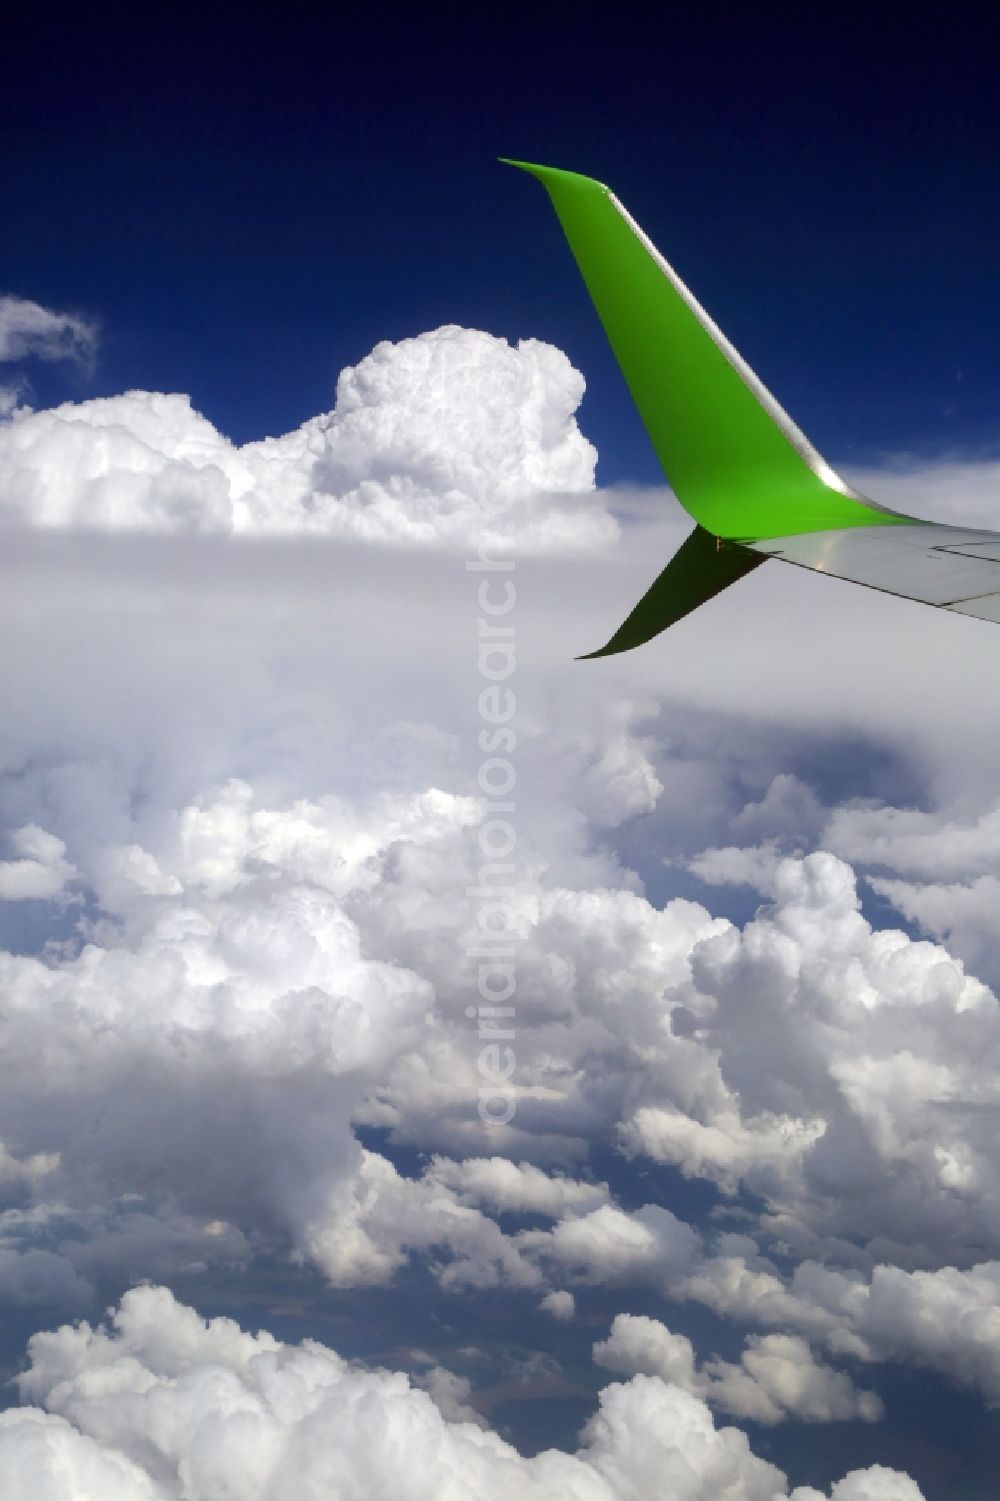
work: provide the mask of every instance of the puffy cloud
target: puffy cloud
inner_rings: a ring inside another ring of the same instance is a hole
[[[688,868],[701,880],[712,885],[747,885],[762,893],[773,894],[775,877],[782,855],[778,841],[773,839],[754,846],[729,846],[705,849],[687,862]],[[763,807],[765,800],[756,807]]]
[[[85,362],[90,359],[96,346],[97,332],[93,323],[78,316],[51,310],[31,300],[11,295],[0,296],[0,362],[15,362],[29,357],[48,361],[71,360]]]
[[[770,1424],[792,1417],[808,1423],[860,1419],[870,1422],[882,1417],[882,1404],[873,1392],[857,1390],[848,1375],[816,1359],[805,1339],[787,1335],[751,1336],[738,1364],[715,1358],[698,1367],[692,1342],[650,1317],[621,1314],[615,1318],[608,1339],[593,1346],[594,1361],[610,1370],[627,1375],[639,1373],[654,1376],[692,1393],[734,1417]]]
[[[593,496],[595,452],[579,431],[573,414],[583,396],[583,380],[559,350],[533,339],[514,346],[482,332],[446,327],[396,344],[382,343],[360,363],[341,372],[334,410],[287,435],[236,448],[181,396],[137,391],[39,412],[19,411],[0,431],[0,495],[5,519],[29,526],[277,535],[342,535],[371,541],[473,548],[517,541],[520,550],[580,550],[614,541],[617,525]],[[557,498],[569,493],[579,498],[571,507]],[[511,509],[527,513],[512,522]]]
[[[596,1363],[613,1372],[628,1375],[640,1374],[658,1377],[666,1383],[676,1385],[689,1392],[703,1391],[705,1383],[699,1378],[693,1344],[684,1336],[675,1334],[659,1321],[646,1316],[620,1314],[615,1317],[608,1338],[594,1344],[593,1357]]]
[[[863,871],[871,888],[885,898],[912,923],[945,942],[977,972],[995,983],[1000,977],[1000,955],[996,942],[995,913],[1000,891],[1000,811],[992,800],[984,807],[975,807],[975,798],[965,797],[961,809],[899,807],[889,803],[863,802],[830,810],[823,833],[823,843]]]
[[[732,1416],[771,1424],[789,1417],[808,1422],[847,1421],[857,1419],[873,1423],[883,1415],[883,1404],[874,1392],[857,1389],[848,1375],[816,1359],[805,1340],[795,1336],[777,1334],[760,1337],[751,1336],[738,1364],[715,1360],[705,1363],[708,1378],[707,1401]]]
[[[708,1501],[708,1497],[731,1496],[737,1501],[772,1501],[781,1495],[783,1478],[775,1467],[753,1455],[745,1434],[733,1428],[716,1430],[707,1406],[687,1392],[646,1376],[636,1376],[631,1382],[604,1389],[599,1411],[584,1430],[585,1454],[610,1483],[613,1495],[640,1501],[662,1495],[667,1481],[677,1501]]]
[[[347,1285],[385,1280],[414,1252],[438,1253],[437,1276],[443,1286],[451,1289],[508,1287],[531,1289],[541,1286],[542,1276],[491,1217],[458,1201],[454,1194],[429,1175],[416,1180],[403,1178],[387,1160],[377,1154],[365,1153],[353,1178],[349,1198],[324,1204],[322,1216],[309,1226],[304,1248],[336,1284]]]
[[[107,1501],[166,1501],[167,1494],[144,1470],[113,1448],[106,1448],[59,1417],[31,1408],[0,1412],[0,1488],[9,1501],[88,1501],[99,1496]]]
[[[278,1235],[342,1286],[384,1280],[411,1255],[433,1256],[443,1285],[547,1289],[544,1283],[647,1281],[739,1317],[759,1318],[764,1285],[772,1327],[819,1328],[767,1267],[742,1274],[738,1296],[693,1229],[657,1205],[629,1215],[608,1200],[608,1189],[537,1165],[620,1120],[626,1145],[732,1188],[742,1179],[769,1198],[762,1233],[834,1249],[846,1223],[870,1236],[873,1254],[889,1239],[884,1198],[895,1193],[893,1245],[904,1217],[922,1234],[925,1260],[963,1233],[955,1204],[967,1202],[969,1245],[996,1196],[977,1112],[954,1106],[943,1129],[933,1103],[988,1056],[996,1002],[939,949],[872,930],[860,915],[849,871],[831,855],[776,866],[775,903],[740,931],[684,901],[658,912],[633,892],[523,889],[526,930],[520,973],[539,1003],[519,1023],[526,1046],[513,1142],[539,1161],[438,1155],[415,1180],[353,1143],[351,1120],[379,1120],[415,1143],[448,1137],[453,1154],[488,1151],[489,1132],[475,1122],[475,1033],[465,1017],[468,986],[459,940],[474,925],[467,899],[477,803],[440,791],[380,798],[362,809],[335,797],[282,810],[258,806],[249,785],[237,781],[164,822],[156,845],[96,845],[86,863],[106,916],[90,923],[90,943],[61,957],[7,956],[2,1131],[26,1153],[54,1164],[30,1189],[39,1204],[58,1202],[82,1216],[63,1244],[76,1274],[91,1275],[95,1250],[159,1276],[171,1256],[241,1260],[251,1236]],[[126,1198],[146,1184],[154,1150],[162,1199],[142,1230]],[[492,1213],[544,1214],[554,1226],[503,1235]],[[823,1188],[834,1164],[852,1189],[847,1201]],[[98,1203],[118,1213],[78,1230]],[[72,1061],[84,1052],[91,1064],[83,1087]],[[149,1128],[180,1116],[189,1128]]]
[[[691,1173],[709,1175],[728,1190],[736,1178],[773,1200],[772,1227],[799,1243],[818,1233],[865,1237],[875,1250],[901,1257],[967,1256],[1000,1227],[1000,1185],[992,1170],[991,1132],[982,1106],[994,1096],[993,1058],[1000,1041],[1000,1021],[995,997],[942,948],[872,927],[861,915],[852,871],[831,854],[816,853],[803,860],[771,860],[767,879],[775,900],[740,931],[732,927],[702,940],[691,951],[693,989],[684,998],[684,1036],[677,1041],[707,1080],[698,1106],[681,1098],[662,1072],[651,1073],[623,1127],[626,1145]]]
[[[576,1218],[561,1219],[551,1231],[525,1231],[518,1238],[519,1244],[535,1256],[551,1260],[584,1283],[665,1280],[677,1277],[692,1264],[700,1244],[698,1234],[670,1211],[656,1205],[647,1205],[631,1215],[609,1203]]]
[[[910,921],[926,932],[944,941],[973,968],[995,981],[1000,978],[1000,955],[997,951],[995,918],[1000,897],[1000,877],[980,876],[969,881],[957,882],[928,881],[918,882],[869,876],[869,884]]]
[[[0,1417],[0,1477],[9,1496],[58,1495],[68,1501],[99,1493],[121,1501],[202,1501],[224,1494],[250,1501],[276,1496],[391,1495],[412,1501],[502,1497],[513,1487],[526,1498],[562,1496],[580,1501],[650,1501],[667,1491],[677,1501],[777,1501],[788,1493],[782,1472],[752,1454],[746,1436],[732,1428],[717,1429],[704,1403],[677,1387],[647,1376],[607,1388],[574,1456],[551,1449],[527,1460],[489,1430],[440,1411],[454,1400],[454,1386],[438,1378],[437,1402],[398,1373],[357,1369],[314,1340],[285,1346],[266,1333],[247,1335],[228,1319],[203,1320],[161,1288],[145,1287],[126,1294],[109,1327],[69,1326],[31,1338],[28,1369],[20,1378],[21,1397],[38,1405],[9,1412]],[[867,1471],[848,1477],[834,1497],[918,1501],[921,1493],[893,1472]],[[819,1493],[796,1491],[796,1501],[808,1501]],[[882,1474],[898,1489],[876,1488]]]
[[[183,1221],[285,1229],[323,1261],[330,1220],[352,1213],[348,1183],[362,1168],[362,1156],[349,1127],[365,1075],[376,1074],[425,1027],[432,994],[422,979],[396,966],[363,958],[358,932],[335,896],[339,862],[326,847],[316,853],[332,872],[326,885],[293,870],[310,829],[292,822],[278,830],[264,817],[252,871],[239,841],[250,821],[232,787],[212,810],[192,809],[162,863],[134,848],[107,851],[101,878],[114,913],[95,926],[92,941],[60,962],[7,953],[0,957],[5,997],[2,1119],[26,1152],[58,1154],[44,1192],[82,1214],[147,1193],[155,1162],[159,1211]],[[380,1276],[385,1255],[343,1243],[327,1266],[332,1277]],[[234,1251],[229,1236],[206,1235],[204,1251],[225,1257]],[[425,809],[432,824],[440,813],[433,801]],[[70,1236],[70,1255],[86,1251]],[[22,1071],[33,1058],[36,1078]]]
[[[893,1266],[878,1266],[854,1313],[854,1325],[861,1339],[861,1353],[918,1362],[948,1374],[955,1382],[981,1390],[992,1406],[1000,1406],[1000,1263],[995,1261],[977,1265],[965,1272],[949,1266],[930,1272],[908,1272]]]
[[[539,1306],[553,1317],[560,1321],[568,1321],[573,1318],[575,1311],[575,1299],[573,1294],[567,1290],[557,1289],[546,1294],[540,1301]]]
[[[956,737],[993,773],[992,704],[966,698],[952,659],[934,669],[931,611],[906,642],[932,676],[941,707],[930,730],[878,625],[886,602],[857,590],[846,615],[819,582],[771,564],[644,654],[579,668],[570,659],[629,609],[683,529],[665,496],[646,497],[611,549],[610,496],[592,493],[592,455],[572,419],[581,383],[557,352],[447,329],[379,351],[343,378],[336,411],[283,438],[235,450],[183,398],[133,395],[17,417],[0,436],[11,527],[5,537],[0,665],[9,712],[0,731],[0,815],[15,832],[3,879],[55,898],[41,937],[30,905],[9,909],[1,1011],[2,1285],[22,1301],[43,1287],[60,1310],[140,1277],[291,1253],[342,1287],[386,1281],[413,1256],[446,1288],[514,1288],[558,1317],[578,1284],[644,1282],[760,1329],[757,1379],[742,1362],[727,1375],[730,1391],[805,1391],[829,1358],[914,1361],[960,1380],[965,1355],[978,1390],[993,1394],[991,1256],[1000,1201],[988,1122],[996,1074],[996,1001],[948,952],[864,921],[850,869],[831,853],[786,859],[789,842],[818,827],[880,735],[893,777],[909,752],[946,767]],[[453,550],[477,547],[486,527],[499,546],[517,545],[518,924],[517,1115],[504,1129],[485,1129],[476,1112],[475,968],[466,951],[477,920],[476,584]],[[716,1184],[748,1237],[712,1239],[655,1205],[627,1213],[586,1165],[593,1144],[618,1146]],[[670,891],[693,889],[683,857],[709,843],[695,874],[750,883],[769,903],[736,923]],[[896,1261],[900,1277],[935,1276],[954,1261],[954,1302],[934,1319],[946,1283],[910,1281],[877,1321],[878,1263]],[[640,1383],[617,1403],[683,1424],[711,1418]],[[413,1178],[353,1139],[361,1123],[424,1155]],[[971,802],[956,810],[941,766],[928,804],[959,831],[976,823]],[[991,875],[988,853],[957,840],[945,868]],[[135,527],[222,537],[76,535]],[[503,1214],[541,1215],[551,1225],[503,1233]],[[615,1483],[639,1495],[647,1472],[618,1470]],[[979,1348],[963,1343],[962,1318],[982,1324]],[[438,1400],[466,1400],[443,1375]]]
[[[941,881],[965,879],[1000,873],[1000,808],[989,808],[978,817],[959,819],[928,810],[867,803],[832,809],[823,832],[824,843],[847,861],[867,867],[887,868],[901,875]]]
[[[951,1266],[929,1271],[909,1271],[890,1265],[876,1266],[870,1274],[841,1270],[806,1259],[799,1261],[786,1281],[764,1257],[705,1254],[689,1273],[664,1287],[672,1296],[691,1299],[742,1322],[799,1331],[834,1354],[868,1362],[896,1360],[930,1369],[982,1395],[991,1407],[1000,1405],[1000,1263],[983,1262],[963,1271]],[[789,1347],[774,1345],[785,1361]],[[767,1369],[761,1359],[752,1362],[756,1370]]]
[[[65,859],[66,849],[65,843],[32,823],[11,833],[8,842],[15,859],[0,862],[0,900],[52,899],[61,895],[67,883],[77,875],[75,867]]]
[[[686,862],[689,870],[710,884],[748,885],[763,893],[773,894],[774,872],[790,845],[823,847],[850,863],[865,879],[869,887],[896,907],[910,922],[943,941],[982,978],[995,982],[1000,975],[1000,962],[993,919],[1000,890],[1000,813],[992,799],[979,807],[975,789],[964,788],[958,806],[914,807],[867,799],[822,809],[810,790],[779,775],[759,803],[750,805],[730,825],[742,835],[764,835],[758,844],[707,848]],[[802,813],[794,841],[782,819],[785,799]]]
[[[559,1219],[567,1212],[589,1209],[608,1197],[607,1184],[592,1184],[546,1173],[529,1163],[515,1163],[503,1157],[469,1158],[463,1161],[435,1158],[426,1176],[429,1180],[453,1191],[460,1202],[478,1202],[501,1212],[540,1213]]]
[[[414,1385],[427,1392],[443,1417],[451,1423],[471,1423],[482,1428],[487,1427],[486,1420],[469,1401],[472,1389],[470,1380],[443,1367],[434,1365],[415,1380]]]
[[[835,1484],[830,1494],[830,1501],[921,1501],[922,1493],[914,1481],[908,1475],[876,1464],[865,1471],[853,1471]],[[823,1501],[822,1495],[811,1487],[799,1487],[792,1492],[790,1501]]]
[[[448,974],[475,913],[464,890],[474,881],[478,799],[433,789],[349,801],[332,795],[282,808],[261,807],[248,783],[236,779],[179,811],[152,809],[145,841],[80,840],[81,882],[97,903],[84,922],[84,941],[53,949],[45,956],[5,953],[4,1070],[0,1127],[30,1155],[50,1154],[50,1182],[31,1187],[40,1205],[60,1205],[55,1231],[77,1270],[90,1275],[98,1244],[107,1263],[163,1276],[172,1258],[241,1260],[249,1237],[278,1235],[341,1284],[383,1280],[413,1251],[448,1248],[451,1260],[440,1275],[454,1283],[536,1285],[540,1276],[480,1208],[564,1217],[606,1201],[608,1188],[499,1158],[437,1159],[419,1183],[403,1179],[385,1160],[360,1152],[350,1132],[351,1119],[388,1120],[419,1137],[421,1117],[434,1117],[453,1147],[489,1148],[490,1133],[475,1116],[477,1038],[466,1017],[469,965]],[[146,1193],[155,1164],[151,1211],[141,1223],[129,1197]],[[560,1131],[555,1120],[537,1147],[542,1156]],[[433,923],[450,958],[439,963]],[[19,1245],[32,1227],[10,1224]],[[78,1057],[90,1060],[85,1081],[78,1079]],[[399,921],[419,943],[400,942]]]

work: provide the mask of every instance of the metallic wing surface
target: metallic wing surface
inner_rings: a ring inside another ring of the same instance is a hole
[[[623,625],[593,657],[614,654],[644,643],[770,557],[910,599],[1000,624],[1000,534],[940,525],[894,512],[857,492],[826,462],[756,376],[611,191],[601,183],[579,174],[513,161],[545,186],[667,479],[697,525]]]

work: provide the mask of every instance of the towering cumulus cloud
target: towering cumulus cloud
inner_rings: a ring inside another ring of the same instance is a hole
[[[598,508],[569,507],[557,497],[593,491],[596,453],[577,428],[574,413],[583,393],[583,380],[561,352],[534,339],[514,347],[485,333],[447,327],[394,345],[385,342],[339,378],[335,409],[285,436],[236,448],[191,406],[188,397],[135,391],[120,396],[19,414],[0,431],[0,516],[31,526],[261,535],[337,535],[408,544],[473,546],[499,538],[485,503],[516,497],[525,504],[517,542],[531,549],[570,549],[611,542],[617,529]]]
[[[21,1396],[0,1418],[0,1495],[56,1498],[497,1497],[511,1492],[594,1501],[940,1501],[887,1391],[901,1367],[929,1405],[947,1387],[981,1429],[1000,1400],[1000,1181],[993,1144],[1000,1041],[991,932],[968,916],[962,954],[929,916],[934,892],[991,875],[996,817],[985,778],[953,793],[934,726],[890,691],[899,664],[871,655],[835,703],[801,668],[788,627],[799,580],[754,578],[658,648],[617,665],[573,663],[650,575],[678,526],[670,498],[594,490],[595,453],[575,422],[584,382],[559,350],[451,327],[375,350],[340,377],[335,408],[286,436],[235,448],[184,397],[141,392],[12,416],[0,425],[0,692],[0,1296],[17,1332],[0,1355]],[[507,899],[517,943],[516,1111],[497,1125],[481,1118],[475,943],[482,940],[478,580],[466,560],[505,558],[516,598],[516,858]],[[221,1286],[249,1328],[328,1299],[344,1314],[334,1342],[247,1333],[217,1313]],[[555,1447],[528,1441],[516,1415],[529,1395],[575,1404]],[[836,671],[837,586],[803,620]],[[844,1435],[802,1471],[800,1428]],[[360,1337],[405,1281],[391,1338]],[[768,639],[750,692],[740,636]],[[975,718],[949,677],[954,724]],[[899,1468],[870,1463],[881,1431]]]

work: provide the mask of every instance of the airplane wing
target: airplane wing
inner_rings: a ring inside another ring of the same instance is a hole
[[[595,656],[614,654],[644,643],[770,557],[952,611],[1000,623],[1000,534],[935,524],[895,512],[860,494],[833,470],[767,390],[608,187],[578,174],[511,160],[545,186],[668,481],[697,526],[619,630]]]

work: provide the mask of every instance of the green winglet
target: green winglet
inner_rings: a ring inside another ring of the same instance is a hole
[[[608,188],[597,181],[571,172],[500,158],[540,179],[548,192],[661,465],[679,501],[699,524],[716,537],[747,541],[838,528],[907,523],[912,519],[873,504],[848,486],[823,459],[768,392]]]
[[[622,625],[603,648],[576,658],[585,660],[617,654],[644,644],[767,560],[765,556],[714,536],[700,526],[696,526]]]

